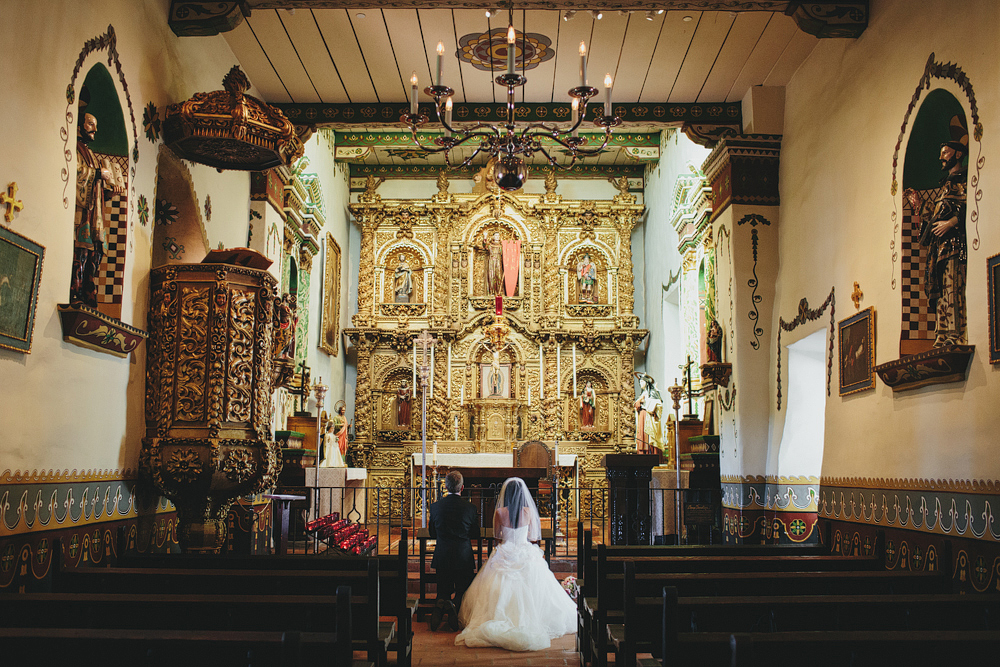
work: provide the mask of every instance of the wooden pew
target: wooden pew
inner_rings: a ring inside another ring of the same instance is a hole
[[[217,567],[195,569],[180,567],[156,568],[59,568],[54,577],[53,588],[58,592],[121,593],[159,594],[168,591],[174,594],[189,594],[236,595],[251,591],[259,595],[332,595],[340,585],[352,586],[353,597],[361,605],[355,619],[354,639],[356,648],[367,652],[368,660],[380,666],[387,664],[386,654],[397,630],[395,622],[380,622],[379,560],[372,558],[345,558],[331,559],[341,569],[301,570],[224,569]]]
[[[36,664],[41,658],[47,663],[79,660],[81,656],[113,654],[116,660],[143,665],[207,664],[224,665],[268,664],[293,666],[315,664],[366,666],[372,664],[353,662],[351,589],[341,585],[334,597],[322,596],[279,598],[273,596],[147,595],[66,593],[0,594],[0,654],[6,664]],[[281,629],[296,625],[306,632]],[[247,612],[266,607],[267,613]]]
[[[673,656],[679,651],[678,643],[686,633],[755,633],[821,631],[960,631],[971,630],[1000,631],[1000,595],[967,596],[947,593],[898,595],[858,594],[678,597],[676,588],[664,586],[662,597],[640,597],[637,581],[634,567],[626,563],[623,593],[626,602],[621,624],[608,624],[609,643],[615,648],[617,665],[635,665],[637,653]]]

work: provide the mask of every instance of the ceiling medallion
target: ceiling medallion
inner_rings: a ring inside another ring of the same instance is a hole
[[[454,90],[442,83],[444,44],[438,43],[434,84],[424,89],[425,93],[434,99],[437,120],[443,125],[444,133],[430,140],[420,141],[416,131],[430,120],[418,112],[418,81],[415,71],[411,78],[410,110],[399,119],[410,129],[415,147],[426,153],[443,153],[447,164],[454,167],[450,150],[467,144],[476,149],[457,166],[466,167],[482,152],[495,164],[494,179],[497,186],[506,191],[516,191],[522,187],[528,175],[526,159],[540,153],[553,168],[571,169],[577,159],[598,154],[608,145],[613,127],[621,124],[621,118],[613,115],[611,96],[613,82],[609,73],[605,78],[605,97],[603,114],[597,114],[593,124],[605,130],[600,145],[578,135],[578,128],[587,114],[587,102],[599,92],[588,84],[585,42],[580,44],[580,85],[567,92],[571,99],[571,127],[567,129],[539,122],[518,125],[515,120],[519,113],[515,100],[516,89],[525,85],[527,78],[516,70],[516,55],[529,56],[528,33],[517,33],[513,24],[513,3],[508,6],[509,20],[506,36],[506,72],[497,76],[494,81],[507,89],[505,123],[494,125],[482,122],[461,126],[452,124],[452,97]],[[542,143],[546,136],[571,154],[570,164],[564,166],[559,164]],[[522,72],[526,70],[530,57],[522,65]]]
[[[507,29],[497,28],[485,33],[471,33],[464,36],[459,40],[459,50],[455,53],[459,59],[468,62],[477,69],[485,71],[502,71],[507,65],[508,50]],[[542,34],[532,33],[525,34],[515,30],[515,68],[523,71],[533,69],[543,62],[550,60],[555,56],[551,40]]]

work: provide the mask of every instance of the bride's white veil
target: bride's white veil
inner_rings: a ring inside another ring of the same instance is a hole
[[[527,541],[537,541],[541,539],[540,522],[538,510],[526,484],[521,478],[514,477],[506,480],[503,484],[498,497],[496,506],[497,510],[504,508],[511,528],[515,529],[523,527],[526,520],[528,527]],[[494,536],[503,539],[503,531],[506,527],[502,523],[498,511],[494,516]]]

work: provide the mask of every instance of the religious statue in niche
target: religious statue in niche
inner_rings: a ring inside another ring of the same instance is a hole
[[[596,413],[596,393],[591,380],[587,380],[580,397],[579,412],[580,410],[580,426],[581,430],[593,430]]]
[[[411,421],[411,392],[405,379],[401,384],[396,393],[396,422],[398,427],[402,429],[409,429]]]
[[[399,253],[398,258],[399,264],[395,270],[393,282],[394,288],[394,303],[409,303],[413,292],[412,279],[412,272],[407,263],[405,254]]]
[[[342,399],[336,403],[333,419],[327,421],[323,447],[324,448],[321,466],[326,467],[346,467],[345,457],[347,452],[349,422],[345,419],[346,405]]]
[[[490,364],[481,364],[481,383],[480,396],[486,398],[510,398],[510,383],[511,363],[502,364],[495,362]]]
[[[706,335],[706,350],[708,363],[718,363],[722,361],[721,357],[723,341],[723,332],[717,320],[712,319]]]
[[[965,226],[967,203],[967,169],[965,163],[968,153],[968,130],[962,117],[954,116],[949,124],[950,140],[940,145],[940,163],[945,174],[940,194],[933,203],[924,203],[916,191],[907,188],[904,194],[921,223],[920,244],[928,249],[924,272],[924,291],[935,314],[935,332],[934,347],[967,343],[965,298],[967,247]]]
[[[636,413],[636,446],[638,453],[655,453],[663,448],[661,428],[662,398],[653,378],[647,374],[638,372],[634,374],[639,381],[641,391],[634,405],[634,409]]]
[[[490,230],[484,229],[482,235],[476,246],[485,256],[484,261],[483,284],[484,292],[490,295],[513,296],[517,295],[519,274],[521,242],[517,239],[503,239],[499,230],[494,229],[491,235]]]
[[[107,192],[121,195],[125,194],[124,177],[117,163],[99,158],[87,145],[95,140],[98,126],[97,117],[84,111],[89,101],[89,92],[85,87],[80,94],[80,122],[77,128],[77,156],[76,205],[74,219],[74,251],[70,293],[70,303],[97,307],[97,292],[96,277],[104,255],[105,227],[103,216],[105,197]]]
[[[596,303],[595,294],[595,287],[597,279],[597,272],[589,254],[584,254],[582,259],[578,264],[576,268],[576,272],[578,287],[578,303],[585,304],[591,304]]]

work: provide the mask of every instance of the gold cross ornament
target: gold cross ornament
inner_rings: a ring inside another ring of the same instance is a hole
[[[23,202],[16,199],[16,195],[18,188],[16,182],[11,182],[8,186],[6,193],[0,192],[0,206],[6,206],[6,211],[4,214],[5,221],[9,224],[13,221],[14,213],[23,210]]]
[[[854,282],[854,290],[851,295],[851,298],[854,303],[856,310],[860,310],[860,302],[864,295],[861,290],[858,282]]]

